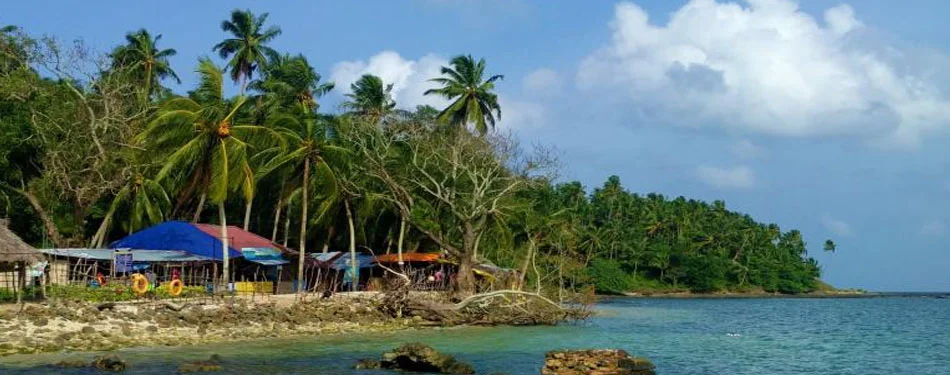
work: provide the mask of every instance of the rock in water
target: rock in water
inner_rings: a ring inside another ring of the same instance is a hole
[[[128,367],[126,362],[121,359],[117,356],[113,355],[102,356],[96,357],[92,363],[92,367],[100,370],[116,372],[123,372]]]
[[[637,357],[632,357],[626,352],[622,350],[578,350],[576,351],[555,351],[547,353],[544,366],[541,371],[541,375],[656,375],[655,367],[648,359]]]
[[[406,344],[382,355],[382,361],[379,362],[380,367],[385,369],[398,370],[412,372],[454,374],[475,374],[474,368],[470,365],[456,361],[454,357],[441,353],[429,346],[417,343]],[[364,365],[370,364],[361,362]]]
[[[87,367],[91,364],[83,360],[63,360],[53,365],[54,367],[63,368],[82,368]]]
[[[364,359],[359,361],[358,361],[354,367],[354,369],[378,369],[382,366],[380,362],[376,360],[370,359]]]

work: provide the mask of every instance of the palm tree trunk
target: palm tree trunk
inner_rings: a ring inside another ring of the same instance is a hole
[[[246,203],[244,219],[243,226],[243,230],[248,231],[250,222],[253,202],[253,198],[249,199]]]
[[[301,193],[302,197],[300,237],[299,244],[298,273],[297,278],[298,282],[297,287],[297,292],[302,292],[306,289],[303,287],[304,277],[305,251],[306,245],[306,233],[308,222],[308,185],[310,170],[310,161],[308,157],[304,164],[304,170],[302,184],[302,189]]]
[[[344,202],[348,224],[349,232],[349,244],[352,278],[351,287],[351,291],[357,291],[357,287],[359,280],[359,267],[357,260],[355,242],[355,231],[354,222],[350,206],[350,202],[348,198],[344,200]]]
[[[203,191],[199,199],[199,202],[193,217],[192,222],[193,223],[198,223],[199,219],[200,219],[200,215],[204,207],[205,202],[207,197],[207,192]]]
[[[327,253],[329,249],[330,243],[335,235],[336,228],[334,224],[331,224],[328,230],[328,234],[322,248],[322,253]]]
[[[275,214],[272,235],[271,239],[273,243],[277,243],[278,228],[279,230],[281,213],[283,202],[279,201],[276,209],[275,210]]]
[[[284,229],[284,235],[282,243],[283,247],[287,247],[289,242],[289,236],[291,224],[291,219],[290,210],[292,208],[288,201],[287,212],[285,216]]]
[[[227,289],[229,282],[229,263],[230,259],[229,248],[229,239],[226,218],[226,214],[224,202],[218,203],[218,208],[220,220],[222,251],[223,270],[222,283]]]
[[[404,265],[403,256],[403,252],[404,238],[406,226],[406,222],[405,218],[401,216],[400,228],[397,247],[398,257],[398,265]]]
[[[95,248],[100,248],[103,246],[108,229],[111,224],[112,218],[114,214],[114,211],[110,210],[104,218],[99,228],[94,236],[90,242],[90,247]]]

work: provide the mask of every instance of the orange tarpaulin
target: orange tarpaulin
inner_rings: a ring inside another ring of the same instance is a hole
[[[403,253],[403,262],[434,262],[441,258],[440,253],[416,253]],[[398,263],[398,254],[387,254],[378,256],[376,259],[378,263]]]

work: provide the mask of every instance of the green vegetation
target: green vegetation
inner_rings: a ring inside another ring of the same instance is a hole
[[[197,61],[198,84],[185,94],[161,86],[190,67],[173,67],[168,60],[176,50],[158,47],[161,37],[146,30],[135,31],[109,53],[99,54],[80,43],[68,45],[50,37],[34,38],[16,28],[4,27],[0,36],[0,204],[0,215],[12,217],[13,229],[31,243],[62,247],[102,246],[125,234],[168,219],[239,223],[248,230],[269,234],[274,241],[297,246],[301,259],[316,249],[371,250],[377,254],[398,251],[445,251],[460,266],[457,291],[472,294],[480,285],[473,268],[486,261],[518,271],[514,287],[549,292],[594,287],[604,293],[681,291],[714,292],[723,290],[798,293],[816,290],[820,268],[807,254],[802,235],[727,209],[721,200],[712,203],[627,192],[615,176],[589,193],[579,182],[561,183],[553,178],[557,162],[546,148],[524,149],[510,135],[494,130],[501,113],[494,86],[503,76],[490,74],[486,60],[464,55],[453,58],[426,93],[447,99],[446,108],[421,107],[401,110],[391,96],[392,84],[368,74],[349,86],[339,112],[322,112],[318,100],[336,86],[322,80],[305,56],[279,51],[267,46],[281,34],[277,26],[266,26],[267,15],[235,10],[221,26],[228,38],[213,47],[225,68],[205,57]],[[91,290],[62,289],[53,293],[97,293],[98,299],[123,298],[112,289]],[[240,83],[240,95],[227,96],[225,75]],[[834,252],[835,244],[829,239],[823,249]]]

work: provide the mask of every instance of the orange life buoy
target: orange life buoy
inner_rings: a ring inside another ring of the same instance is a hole
[[[102,273],[98,273],[96,277],[96,280],[100,286],[102,286],[106,285],[106,280],[103,274]]]
[[[134,293],[138,295],[144,295],[147,291],[149,287],[149,283],[147,278],[143,275],[137,273],[132,275],[132,283],[131,288]]]
[[[170,282],[168,286],[169,294],[172,296],[176,297],[180,295],[182,293],[183,289],[183,282],[179,279],[175,279]]]

